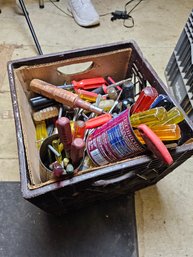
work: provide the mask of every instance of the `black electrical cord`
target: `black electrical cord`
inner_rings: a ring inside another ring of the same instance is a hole
[[[136,0],[132,0],[128,1],[125,5],[125,10],[129,16],[131,12],[144,0],[139,0],[139,1],[128,13],[127,10],[127,6],[134,1]]]
[[[125,12],[128,16],[128,19],[131,20],[131,25],[127,25],[125,24],[126,20],[124,18],[123,25],[123,26],[127,28],[131,28],[134,27],[134,18],[130,15],[131,13],[143,0],[138,0],[140,1],[136,4],[134,6],[128,13],[127,8],[127,6],[136,0],[131,0],[129,1],[125,4],[124,10],[125,8]]]
[[[98,15],[101,17],[109,15],[111,15],[111,11],[110,13],[106,13]]]

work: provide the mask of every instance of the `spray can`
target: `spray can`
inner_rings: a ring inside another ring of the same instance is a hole
[[[104,165],[129,158],[142,153],[146,150],[145,149],[136,137],[131,126],[129,116],[130,118],[130,109],[127,109],[111,120],[102,126],[98,128],[92,133],[88,137],[86,143],[87,152],[92,161],[96,164],[100,166]]]

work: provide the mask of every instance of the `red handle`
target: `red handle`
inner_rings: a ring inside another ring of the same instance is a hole
[[[112,119],[112,118],[111,114],[107,113],[102,115],[101,115],[97,117],[90,119],[87,121],[86,122],[86,129],[92,129],[100,126],[104,124],[110,120]]]
[[[78,81],[73,80],[72,83],[74,87],[75,90],[80,89],[84,89],[84,90],[97,88],[102,86],[103,84],[107,84],[107,83],[103,77],[96,77],[98,78],[84,79],[83,80],[76,82]]]
[[[132,114],[144,111],[149,109],[150,106],[155,99],[158,95],[158,93],[156,89],[150,86],[146,86],[141,92],[137,100],[133,106],[132,107],[131,112]]]
[[[138,126],[138,129],[147,146],[148,149],[153,152],[153,153],[158,159],[162,160],[165,164],[170,165],[173,163],[173,159],[165,145],[163,143],[157,135],[148,127],[144,124],[142,124]]]

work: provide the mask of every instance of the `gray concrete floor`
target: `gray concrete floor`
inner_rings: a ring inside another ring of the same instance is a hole
[[[135,27],[130,29],[125,28],[120,20],[111,23],[109,15],[101,17],[101,23],[98,27],[87,29],[79,27],[72,19],[61,12],[57,9],[47,0],[45,4],[45,9],[39,9],[37,0],[29,0],[24,2],[26,2],[29,13],[44,53],[51,53],[124,40],[133,39],[137,42],[145,56],[154,67],[161,79],[165,81],[164,74],[164,70],[192,8],[192,0],[144,0],[136,9],[133,13],[135,21]],[[169,257],[180,257],[193,256],[192,237],[193,239],[193,175],[191,167],[193,164],[193,160],[191,157],[187,162],[178,168],[171,174],[166,177],[155,186],[137,192],[136,197],[136,203],[139,247],[140,257],[156,257],[160,256]],[[18,163],[14,124],[11,104],[6,66],[7,61],[37,55],[31,36],[23,16],[18,14],[18,10],[14,0],[1,1],[0,7],[3,11],[0,15],[0,120],[0,135],[1,139],[0,150],[0,181],[19,181]],[[122,9],[126,1],[108,0],[104,1],[100,0],[93,0],[97,9],[100,14],[108,13],[117,9]],[[57,5],[66,11],[66,0],[61,0]]]

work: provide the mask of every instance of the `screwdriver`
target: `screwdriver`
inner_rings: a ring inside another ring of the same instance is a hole
[[[59,140],[56,139],[52,141],[52,145],[55,150],[60,154],[60,156],[56,156],[55,154],[56,161],[61,164],[62,163],[62,159],[61,148],[59,145]]]
[[[92,92],[103,95],[106,94],[107,94],[107,85],[103,84],[102,86],[95,89],[90,92]]]
[[[119,100],[121,96],[122,92],[122,90],[120,90],[118,95],[117,96],[117,97],[113,104],[111,108],[108,112],[111,113],[114,111],[115,107],[118,107],[119,103]]]
[[[91,102],[95,102],[95,100],[92,100],[92,96],[96,96],[97,98],[97,95],[93,94],[93,95],[91,94],[96,92],[85,91],[88,89],[90,89],[95,88],[95,90],[101,88],[100,91],[106,88],[107,88],[106,83],[106,81],[101,77],[98,78],[92,79],[85,79],[81,81],[77,82],[75,82],[75,84],[79,83],[78,86],[69,85],[63,84],[65,85],[56,86],[59,88],[66,89],[70,89],[71,87],[76,91],[81,89],[85,90],[83,92],[79,91],[78,94],[81,94],[80,98],[84,100],[86,100],[90,102],[89,99],[91,99]],[[35,97],[34,97],[29,100],[31,105],[33,109],[38,109],[49,106],[55,104],[55,101],[51,99],[45,97],[39,96]],[[96,81],[98,83],[99,83],[96,89]],[[87,94],[89,98],[87,100]],[[104,94],[106,91],[102,93]],[[96,91],[97,94],[98,91]],[[85,98],[84,96],[85,93]],[[94,79],[94,83],[93,81]],[[93,83],[95,84],[92,84]]]
[[[130,118],[131,125],[134,127],[136,127],[141,124],[145,124],[148,125],[149,123],[152,124],[156,123],[157,121],[160,125],[160,121],[166,118],[167,112],[164,107],[159,107],[152,109],[137,113],[132,114]]]
[[[84,121],[80,120],[76,121],[74,123],[74,138],[82,138],[83,140],[85,133],[86,129],[86,125]]]
[[[123,83],[122,88],[121,101],[122,99],[122,109],[121,107],[122,111],[123,111],[133,104],[135,102],[134,97],[135,97],[134,94],[134,84],[130,81]]]
[[[107,86],[107,88],[116,87],[117,89],[117,86],[122,85],[122,84],[127,82],[132,80],[130,79],[132,78],[127,78],[129,79],[125,79],[114,83]]]
[[[143,89],[134,105],[132,106],[131,111],[132,114],[135,113],[141,112],[149,109],[150,106],[154,100],[158,95],[158,93],[156,89],[150,86],[148,86]]]
[[[104,100],[100,101],[99,106],[99,108],[103,109],[105,112],[109,112],[113,105],[114,105],[115,101],[111,99],[107,100]]]
[[[61,165],[60,165],[57,161],[53,163],[53,172],[54,176],[59,177],[60,177],[65,174],[65,171]]]
[[[108,89],[107,88],[107,93],[109,98],[115,100],[116,100],[118,95],[117,90],[113,87]]]
[[[159,121],[153,122],[150,124],[147,125],[151,127],[152,127],[159,124],[161,125],[162,123],[162,125],[171,124],[177,124],[184,120],[184,116],[181,112],[177,107],[173,107],[172,109],[168,111],[166,116],[163,120]]]
[[[110,77],[108,77],[108,81],[110,82],[110,85],[106,86],[107,85],[102,85],[102,86],[92,91],[93,92],[100,94],[107,94],[107,90],[109,90],[111,88],[116,87],[117,90],[121,90],[121,87],[118,86],[121,85],[126,82],[131,81],[131,78],[126,79],[116,82]]]
[[[112,118],[111,114],[107,113],[102,115],[101,115],[97,117],[92,118],[88,120],[85,122],[86,126],[86,129],[92,129],[100,126],[106,123],[110,120],[112,119]]]
[[[177,140],[181,138],[181,131],[179,126],[175,124],[170,124],[166,125],[157,125],[153,127],[151,127],[152,131],[161,139],[159,140],[166,141],[170,141]],[[146,144],[141,136],[140,132],[138,130],[134,130],[134,132],[138,139],[142,144]]]
[[[134,84],[130,81],[123,83],[122,88],[122,94],[120,99],[122,100],[127,99],[129,99],[133,104],[134,102],[134,96],[135,98],[134,89]]]
[[[162,106],[163,107],[168,111],[169,110],[173,107],[173,104],[167,95],[159,94],[161,95],[158,95],[151,105],[150,108],[151,109],[153,108]]]
[[[108,75],[107,80],[109,83],[111,85],[117,83],[112,79],[113,78],[109,76]],[[118,84],[116,87],[117,90],[122,90],[121,86],[120,88]]]
[[[74,131],[75,121],[70,120],[71,133],[73,137],[74,134]]]
[[[78,95],[63,89],[59,88],[58,87],[41,80],[37,79],[33,79],[30,84],[30,87],[32,91],[43,95],[47,97],[55,100],[58,101],[58,102],[68,106],[74,108],[78,107],[88,111],[93,112],[97,114],[102,114],[103,112],[104,111],[100,108],[95,106],[88,102],[84,101],[78,97]]]
[[[48,137],[47,128],[46,130],[46,125],[45,121],[42,121],[37,123],[35,128],[36,132],[36,139],[37,147],[40,148],[41,144],[44,139]]]
[[[29,99],[29,101],[31,105],[32,109],[36,110],[40,110],[40,109],[48,107],[53,105],[57,103],[53,100],[45,97],[39,96],[36,97],[32,97],[34,98]]]
[[[72,136],[70,124],[70,120],[69,119],[65,117],[60,117],[56,122],[56,127],[57,127],[60,140],[60,141],[63,145],[65,153],[66,153],[66,157],[68,158],[70,153],[70,149],[72,140]]]
[[[73,80],[72,83],[73,84],[64,85],[63,89],[75,89],[73,90],[82,89],[86,90],[90,89],[94,89],[100,87],[104,84],[107,84],[106,80],[102,77],[97,77],[95,78],[85,79],[78,81]]]
[[[98,96],[98,94],[96,93],[84,90],[79,89],[77,90],[76,91],[76,92],[80,98],[89,102],[95,102]],[[106,99],[106,96],[101,97],[104,99]]]
[[[31,105],[34,110],[38,110],[55,104],[57,103],[52,99],[47,98],[42,96],[35,96],[37,97],[30,98],[29,101]],[[63,88],[64,90],[64,85],[63,85],[56,86],[59,88]]]
[[[71,146],[71,159],[74,166],[78,165],[78,164],[83,157],[85,147],[85,143],[83,139],[79,138],[75,138],[72,143]]]
[[[33,118],[35,122],[36,122],[52,118],[58,116],[58,111],[57,107],[53,107],[55,106],[51,107],[48,107],[41,110],[33,113]]]

